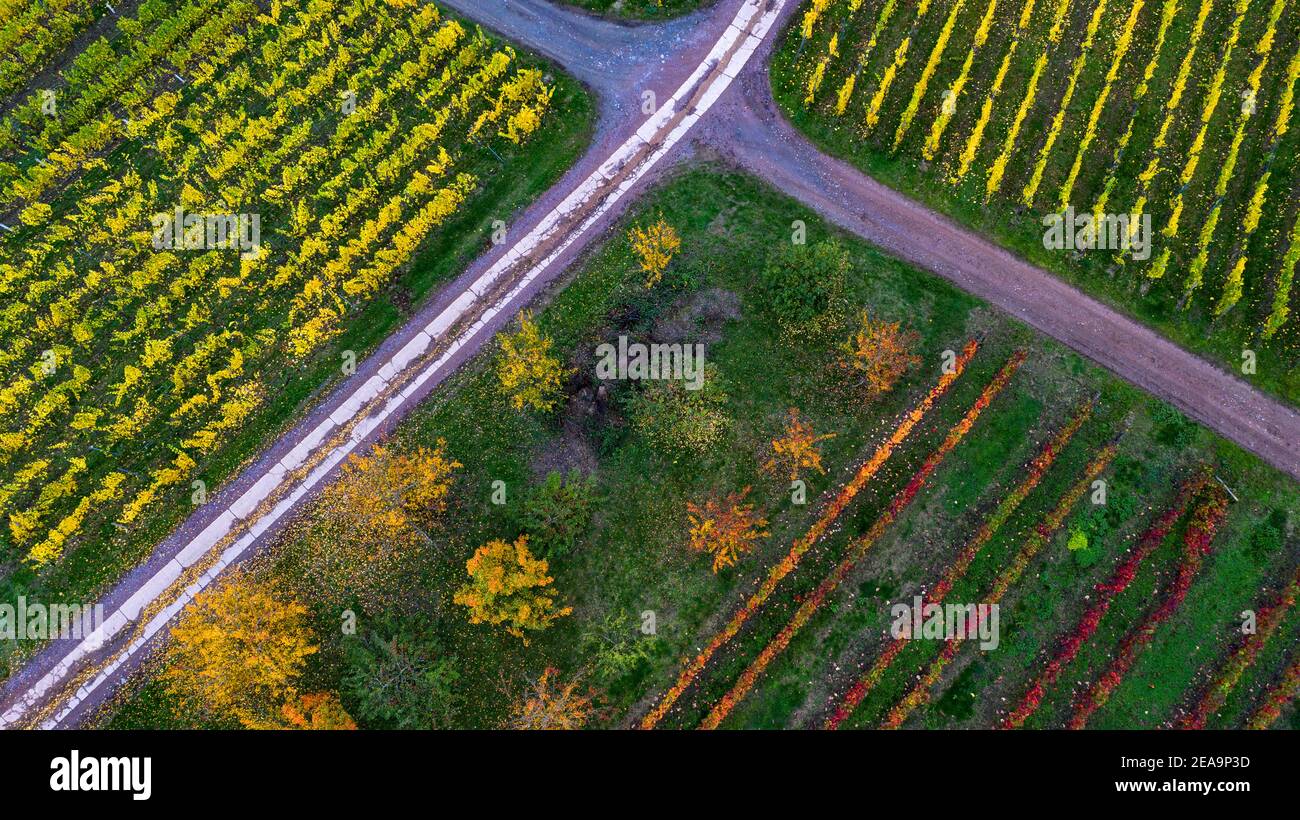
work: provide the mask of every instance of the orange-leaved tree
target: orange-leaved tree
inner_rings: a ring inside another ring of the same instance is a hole
[[[910,369],[920,363],[920,358],[911,351],[921,338],[915,331],[902,329],[901,323],[874,319],[864,309],[860,315],[859,324],[852,336],[840,346],[844,366],[857,374],[863,381],[868,397],[874,398],[890,391],[902,376]]]
[[[344,708],[337,695],[331,692],[305,694],[296,700],[285,703],[282,707],[282,714],[289,727],[298,729],[321,730],[357,730],[357,725]]]
[[[221,585],[199,594],[184,610],[167,647],[162,678],[166,687],[183,705],[214,717],[233,717],[249,729],[281,725],[278,716],[281,704],[297,696],[297,681],[305,667],[307,658],[319,650],[308,622],[306,607],[280,588],[279,582],[239,570]]]
[[[821,461],[821,452],[818,444],[822,441],[834,438],[835,434],[817,435],[811,425],[802,419],[797,408],[790,408],[783,436],[771,441],[773,456],[762,468],[765,472],[773,473],[779,470],[788,473],[791,481],[798,480],[802,469],[814,469],[819,473],[825,474]]]
[[[557,607],[555,598],[548,589],[555,579],[548,575],[548,561],[533,556],[527,547],[528,535],[520,535],[514,543],[495,539],[480,547],[466,563],[470,581],[455,593],[454,602],[468,607],[471,623],[504,624],[509,633],[528,642],[525,632],[545,630],[554,620],[571,613],[572,607]]]
[[[724,567],[734,565],[741,554],[747,553],[756,541],[768,534],[761,529],[768,522],[756,514],[752,505],[743,504],[750,488],[746,487],[742,491],[729,493],[724,499],[709,498],[702,507],[687,501],[690,543],[691,549],[713,555],[713,573]]]
[[[639,261],[640,269],[646,275],[645,284],[646,288],[650,288],[657,284],[681,246],[681,240],[676,230],[660,216],[656,221],[647,227],[635,226],[628,233],[628,238]]]
[[[512,729],[529,730],[560,730],[581,728],[589,719],[593,710],[591,693],[580,690],[579,680],[559,683],[559,670],[549,666],[536,681],[532,682],[527,692],[515,705],[509,725]]]
[[[496,368],[500,385],[515,410],[533,409],[544,412],[551,410],[560,400],[562,381],[568,374],[557,356],[552,353],[553,341],[544,335],[528,311],[522,311],[519,316],[520,327],[517,332],[504,334],[501,339],[501,351]]]

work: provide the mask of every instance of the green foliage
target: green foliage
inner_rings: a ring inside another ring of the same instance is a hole
[[[842,325],[847,312],[846,284],[851,262],[848,253],[839,243],[823,241],[813,245],[782,244],[781,248],[769,256],[759,275],[751,294],[755,306],[761,314],[776,324],[788,338],[804,341],[819,341]]]
[[[372,727],[396,729],[435,729],[452,727],[462,699],[455,688],[459,675],[456,670],[454,657],[443,656],[439,640],[428,622],[421,618],[387,619],[347,641],[346,650],[347,667],[343,675],[343,690],[356,715]]]
[[[939,712],[955,721],[966,720],[973,716],[975,706],[980,690],[975,680],[982,665],[974,663],[964,669],[949,688],[936,703]]]
[[[585,531],[593,515],[595,482],[594,477],[584,477],[579,470],[573,469],[566,478],[556,471],[550,472],[543,482],[529,490],[523,506],[523,525],[530,537],[530,546],[537,555],[548,559],[565,554],[571,550],[577,537]]]
[[[1176,448],[1188,447],[1195,440],[1196,430],[1192,423],[1180,412],[1175,408],[1162,402],[1156,402],[1151,415],[1158,441]]]
[[[1285,511],[1280,509],[1273,509],[1267,519],[1261,522],[1255,527],[1250,536],[1248,551],[1249,556],[1255,561],[1264,561],[1269,559],[1281,549],[1284,541],[1287,521],[1287,515]]]
[[[702,388],[690,391],[681,380],[656,381],[629,399],[629,408],[633,426],[654,447],[669,454],[675,462],[682,455],[702,455],[718,442],[732,423],[724,408],[729,398],[726,387],[714,366],[706,364]]]
[[[590,625],[581,637],[581,652],[590,659],[593,677],[600,686],[613,694],[639,681],[650,668],[652,660],[660,645],[659,637],[640,634],[638,626],[631,614],[624,609],[608,615],[601,621]]]

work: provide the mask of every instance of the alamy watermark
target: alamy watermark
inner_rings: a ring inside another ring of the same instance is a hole
[[[1134,214],[1122,214],[1078,212],[1071,205],[1062,212],[1044,216],[1041,223],[1047,228],[1043,237],[1043,246],[1049,250],[1085,251],[1092,250],[1131,251],[1135,261],[1145,261],[1151,257],[1151,217],[1150,213]]]
[[[239,250],[243,258],[256,257],[260,249],[260,215],[256,213],[226,214],[208,214],[186,213],[182,206],[177,206],[172,213],[159,213],[151,219],[154,229],[152,240],[154,250]]]
[[[25,596],[19,596],[16,604],[0,603],[0,640],[20,640],[81,639],[94,636],[105,621],[104,605],[52,604],[29,603]]]
[[[603,343],[596,348],[595,353],[597,357],[596,376],[602,380],[683,380],[687,390],[698,390],[703,387],[704,375],[704,344],[659,343],[645,344],[628,341],[626,336],[620,335],[617,344]]]
[[[892,622],[890,632],[894,639],[958,640],[979,638],[979,647],[985,651],[995,650],[1000,643],[999,630],[999,604],[989,604],[925,603],[921,596],[915,596],[912,603],[898,603],[891,607]]]

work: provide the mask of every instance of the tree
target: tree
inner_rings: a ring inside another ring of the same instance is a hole
[[[216,717],[233,717],[249,728],[278,724],[279,705],[297,696],[296,684],[305,667],[307,658],[319,650],[306,618],[307,608],[280,589],[278,582],[239,571],[219,586],[199,594],[182,614],[166,649],[166,667],[161,676],[168,690],[188,707]]]
[[[674,460],[685,454],[700,456],[720,441],[731,421],[723,409],[729,397],[714,365],[705,365],[703,384],[699,390],[689,390],[683,382],[676,380],[655,381],[628,400],[633,427],[658,449],[671,453]]]
[[[593,708],[591,693],[581,693],[577,679],[564,684],[559,683],[559,670],[549,666],[538,679],[531,684],[524,697],[517,702],[509,726],[514,729],[525,730],[570,730],[582,728],[590,718]]]
[[[640,633],[633,615],[626,609],[606,614],[600,622],[590,624],[581,637],[580,644],[583,656],[587,658],[595,679],[604,689],[612,694],[627,682],[633,685],[648,669],[662,642],[657,636]]]
[[[907,371],[920,363],[920,358],[911,351],[920,339],[919,333],[909,330],[902,330],[900,322],[889,322],[873,319],[865,309],[860,315],[859,324],[854,334],[839,347],[843,355],[843,365],[861,379],[868,397],[875,398],[889,392]]]
[[[798,480],[801,469],[814,469],[818,472],[824,474],[818,443],[835,437],[835,434],[816,435],[811,425],[801,419],[797,408],[790,408],[783,437],[772,440],[773,457],[763,465],[763,470],[767,472],[786,471],[792,481]]]
[[[497,362],[497,372],[501,387],[516,410],[532,409],[543,412],[549,412],[560,400],[562,381],[568,374],[557,357],[552,354],[553,341],[543,335],[527,310],[519,315],[520,328],[516,333],[503,335],[501,354]]]
[[[646,229],[636,225],[628,233],[628,238],[638,259],[641,271],[646,275],[645,288],[650,288],[659,282],[672,259],[681,248],[681,240],[675,229],[661,216]]]
[[[321,730],[357,730],[357,725],[341,704],[337,695],[331,692],[303,694],[298,700],[285,703],[282,707],[282,714],[289,727],[298,729]]]
[[[848,253],[838,243],[824,241],[811,246],[785,244],[769,255],[759,274],[751,293],[759,312],[777,326],[787,341],[806,342],[819,342],[843,323],[847,307],[846,294],[847,275],[851,265]]]
[[[444,655],[431,626],[421,619],[389,619],[347,641],[346,649],[347,668],[343,676],[343,685],[362,718],[382,728],[401,729],[450,729],[461,704],[461,698],[455,687],[460,676],[455,667],[455,657]]]
[[[470,581],[454,594],[454,601],[469,608],[471,623],[505,624],[509,633],[528,642],[524,630],[539,631],[548,628],[553,621],[572,612],[572,607],[557,608],[553,597],[546,590],[554,580],[548,573],[548,561],[534,557],[528,548],[528,535],[521,535],[512,543],[495,539],[480,547],[466,563]]]
[[[307,574],[322,597],[333,604],[356,597],[378,609],[388,602],[395,586],[394,578],[406,570],[430,541],[426,530],[446,508],[454,472],[463,465],[447,456],[445,439],[438,439],[432,449],[422,446],[405,453],[377,444],[367,456],[353,456],[344,466],[338,479],[326,488],[297,526],[295,544]]]
[[[575,468],[565,479],[558,471],[549,472],[542,484],[531,489],[524,501],[523,510],[524,526],[530,536],[530,543],[541,557],[550,558],[564,554],[572,549],[575,539],[585,530],[591,519],[593,506],[594,478],[584,476]]]
[[[713,557],[712,571],[716,574],[720,568],[734,565],[740,555],[750,551],[754,543],[768,534],[760,529],[767,524],[766,520],[756,515],[752,506],[742,503],[750,490],[747,486],[743,491],[730,493],[723,499],[709,498],[702,507],[687,501],[689,525],[690,548],[696,551],[710,553]]]

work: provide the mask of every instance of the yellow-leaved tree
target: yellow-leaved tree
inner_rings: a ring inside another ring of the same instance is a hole
[[[747,553],[756,541],[768,534],[761,529],[767,521],[756,514],[752,505],[743,504],[750,488],[746,487],[743,491],[730,493],[723,499],[709,498],[702,507],[687,501],[690,543],[691,550],[710,553],[713,557],[712,569],[715,574],[721,568],[735,564],[741,554]]]
[[[553,342],[540,331],[530,312],[524,311],[519,316],[520,330],[502,336],[502,350],[497,362],[497,373],[501,387],[516,410],[532,409],[544,412],[551,410],[560,400],[562,380],[568,375],[557,356],[552,353]]]
[[[327,487],[295,527],[293,547],[318,594],[329,603],[339,603],[355,597],[377,610],[391,603],[390,598],[401,593],[396,578],[410,567],[431,540],[426,530],[446,508],[455,470],[464,465],[447,455],[445,439],[438,439],[432,448],[422,446],[402,452],[385,445],[376,445],[368,455],[352,457],[344,466],[337,480]]]
[[[783,436],[771,441],[774,456],[761,468],[766,472],[773,473],[779,471],[788,472],[791,481],[798,480],[802,469],[814,469],[818,472],[824,474],[820,449],[817,445],[822,441],[834,438],[835,434],[816,435],[810,424],[802,419],[797,408],[791,408],[788,412],[788,417]]]
[[[920,363],[920,358],[911,351],[921,338],[915,331],[903,330],[900,323],[873,319],[865,309],[860,315],[858,327],[850,338],[841,345],[844,366],[860,376],[869,399],[888,393],[908,370]]]
[[[528,535],[521,535],[512,543],[501,540],[493,540],[480,547],[466,563],[470,581],[454,594],[454,602],[468,608],[471,622],[506,626],[508,632],[528,643],[525,631],[539,631],[548,628],[553,621],[572,612],[572,607],[557,607],[555,598],[548,589],[555,579],[548,575],[548,561],[533,556],[527,546]]]
[[[526,693],[515,705],[509,725],[512,729],[527,730],[563,730],[578,729],[586,724],[593,710],[592,699],[589,692],[581,691],[577,679],[564,684],[559,681],[559,670],[549,666],[536,681],[532,682]]]
[[[281,705],[297,697],[297,683],[308,657],[319,650],[307,619],[307,608],[281,589],[277,581],[239,570],[219,586],[201,593],[185,608],[167,646],[162,679],[168,691],[186,707],[218,718],[234,718],[249,729],[281,726]]]
[[[628,232],[628,238],[638,258],[641,271],[646,275],[645,286],[649,288],[657,284],[681,246],[681,240],[675,229],[660,216],[656,221],[646,228],[635,226]]]

